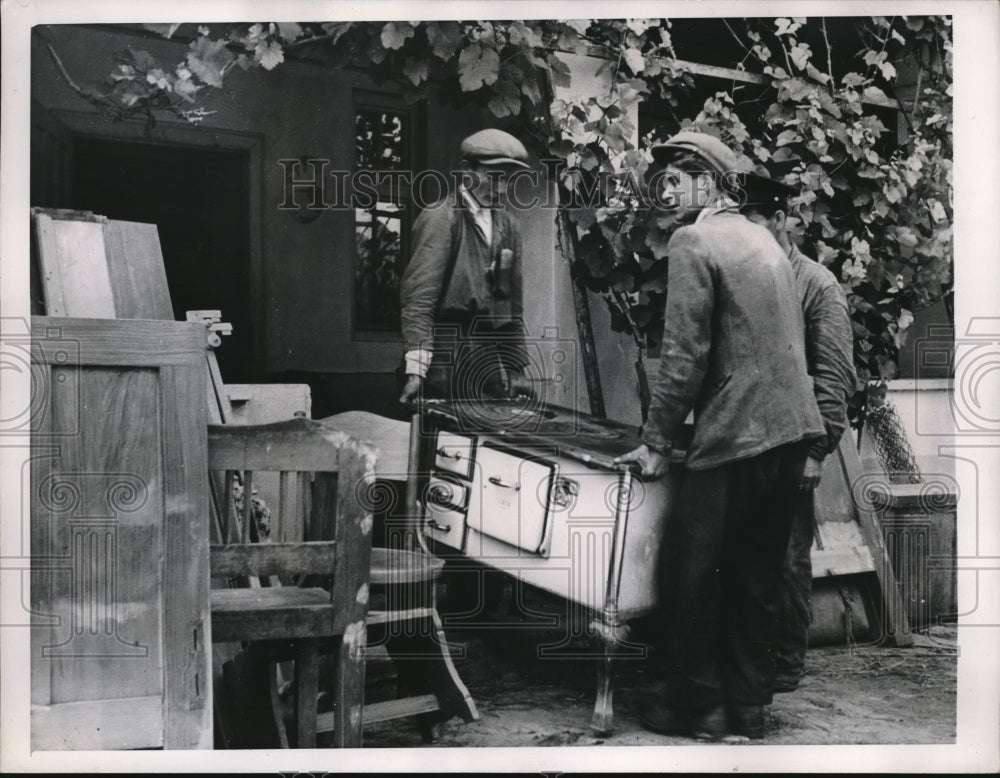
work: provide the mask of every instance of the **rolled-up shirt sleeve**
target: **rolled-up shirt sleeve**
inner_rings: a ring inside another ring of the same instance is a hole
[[[813,374],[814,394],[823,422],[826,434],[810,447],[809,456],[820,461],[836,449],[842,436],[848,425],[847,404],[856,387],[856,373],[853,360],[853,335],[846,297],[838,284],[829,284],[819,293],[805,312],[807,358]]]
[[[444,278],[449,265],[451,253],[451,234],[450,211],[443,206],[422,211],[415,221],[412,231],[410,260],[403,274],[400,287],[401,307],[401,325],[405,351],[410,352],[432,349],[434,317],[441,297]]]
[[[711,270],[706,252],[695,234],[681,227],[673,236],[668,247],[668,287],[665,312],[665,321],[659,372],[651,393],[651,402],[642,437],[643,441],[657,448],[668,447],[694,404],[706,376],[712,335],[712,324],[715,294]]]

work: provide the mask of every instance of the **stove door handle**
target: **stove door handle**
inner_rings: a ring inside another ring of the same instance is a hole
[[[513,488],[516,492],[520,490],[520,483],[510,483],[506,482],[501,478],[492,475],[488,480],[493,485],[504,488]]]
[[[446,533],[451,531],[450,525],[439,524],[436,520],[432,519],[428,521],[428,526],[432,529],[437,531]]]
[[[456,451],[453,453],[449,453],[447,449],[443,447],[436,448],[437,455],[443,458],[459,460],[463,457],[461,451]]]

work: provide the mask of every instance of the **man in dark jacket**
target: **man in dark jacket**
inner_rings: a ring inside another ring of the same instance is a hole
[[[514,171],[528,168],[526,148],[514,137],[499,130],[487,128],[462,141],[463,179],[458,189],[419,214],[412,230],[412,255],[401,280],[402,332],[404,341],[406,381],[399,400],[405,403],[422,394],[429,397],[484,399],[528,392],[528,383],[523,376],[526,359],[524,344],[520,227],[504,209],[507,177]]]
[[[797,190],[771,179],[750,177],[747,187],[747,201],[741,211],[749,218],[767,227],[786,253],[793,269],[800,303],[804,314],[807,366],[813,381],[814,396],[823,421],[825,436],[814,442],[809,450],[786,558],[779,621],[779,637],[774,650],[775,673],[774,690],[782,693],[797,688],[803,670],[808,642],[812,577],[811,552],[815,529],[814,489],[819,483],[825,458],[838,449],[840,439],[848,426],[847,403],[856,390],[856,373],[853,361],[853,333],[846,296],[835,275],[822,265],[807,257],[791,242],[786,223],[789,199]]]
[[[639,717],[649,730],[715,740],[731,734],[760,738],[765,732],[765,706],[773,700],[771,648],[776,638],[778,597],[794,506],[809,446],[824,433],[806,367],[803,323],[791,265],[771,233],[740,215],[721,184],[739,168],[737,156],[718,139],[701,133],[683,132],[653,150],[654,159],[662,165],[672,211],[683,225],[674,232],[668,244],[668,286],[660,367],[640,446],[619,459],[638,463],[646,477],[660,477],[667,471],[673,440],[689,412],[694,410],[694,428],[661,554],[661,600],[669,619],[665,690],[642,704]]]

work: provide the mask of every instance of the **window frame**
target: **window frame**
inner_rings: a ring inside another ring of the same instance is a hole
[[[422,169],[426,158],[425,101],[407,104],[402,95],[357,88],[352,90],[351,113],[352,150],[350,163],[352,172],[357,171],[356,142],[357,117],[362,110],[384,110],[405,115],[409,122],[409,131],[404,139],[405,154],[409,159],[408,168],[414,173]],[[350,326],[352,341],[367,342],[376,341],[402,342],[401,328],[383,330],[365,329],[358,325],[358,274],[361,258],[357,247],[358,225],[356,209],[351,207],[351,218]],[[387,184],[376,188],[380,202],[391,202],[401,208],[399,271],[403,272],[409,260],[411,226],[415,217],[414,208],[414,196],[409,187],[400,187],[395,194]],[[378,208],[378,204],[365,210],[374,216]]]

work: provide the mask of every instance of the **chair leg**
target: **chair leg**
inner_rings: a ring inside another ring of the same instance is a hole
[[[363,731],[363,710],[365,674],[364,641],[363,635],[359,640],[340,639],[333,653],[335,664],[333,680],[334,715],[333,747],[360,748],[362,745]]]
[[[435,609],[423,609],[406,632],[396,629],[402,622],[388,625],[385,647],[396,666],[402,697],[432,693],[439,699],[440,713],[421,714],[418,718],[418,726],[425,740],[435,738],[434,726],[437,722],[457,715],[468,723],[478,719],[478,712],[469,691],[460,678],[449,653],[440,617]]]
[[[313,639],[304,639],[299,641],[296,651],[295,685],[297,748],[315,748],[317,727],[317,703],[319,658],[318,641]]]

